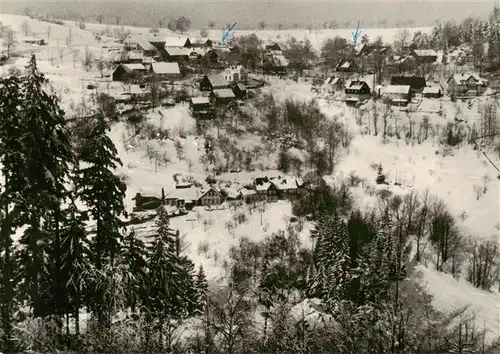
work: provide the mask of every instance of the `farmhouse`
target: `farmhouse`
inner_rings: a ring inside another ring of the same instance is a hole
[[[146,73],[146,69],[143,64],[121,64],[113,71],[112,76],[113,81],[124,81],[136,79],[140,78],[144,74]]]
[[[413,94],[418,93],[422,93],[423,89],[426,87],[426,83],[425,78],[421,77],[413,76],[392,76],[390,84],[393,85],[402,85],[404,86],[409,85],[411,89],[411,93]]]
[[[145,56],[153,56],[159,53],[158,52],[157,48],[152,44],[143,36],[139,36],[129,35],[123,42],[124,49],[129,50],[133,50],[142,52]]]
[[[172,62],[185,63],[189,61],[189,58],[192,51],[190,49],[186,48],[181,48],[174,47],[170,48],[165,48],[165,53],[164,53],[166,60],[167,61]]]
[[[434,87],[425,87],[423,90],[422,95],[426,98],[439,98],[443,96],[443,93],[441,87],[437,86],[432,86]]]
[[[151,73],[155,74],[160,80],[174,80],[179,79],[181,75],[178,63],[174,62],[158,62],[151,64]]]
[[[224,79],[229,82],[246,82],[248,79],[248,74],[245,68],[241,65],[236,65],[238,66],[232,66],[224,70]]]
[[[344,81],[342,78],[333,76],[327,82],[332,92],[333,91],[339,91],[343,89],[344,87]]]
[[[190,105],[192,110],[195,111],[202,111],[207,110],[210,106],[210,102],[208,97],[192,97],[190,100]]]
[[[173,206],[179,208],[184,208],[188,209],[188,210],[197,205],[199,193],[199,189],[194,187],[188,188],[177,188],[170,192],[165,195],[165,205]]]
[[[224,105],[236,99],[236,97],[231,89],[216,89],[214,90],[213,90],[210,96],[213,101],[215,105]]]
[[[201,194],[198,199],[198,205],[204,206],[217,205],[221,204],[223,197],[220,192],[215,189],[212,186],[211,188],[203,192],[202,190]]]
[[[415,49],[411,51],[412,56],[414,56],[418,64],[428,64],[436,62],[438,56],[436,52],[433,50],[421,50]]]
[[[296,179],[292,177],[279,177],[271,179],[271,183],[276,189],[276,193],[279,199],[293,199],[297,195],[298,191],[298,185]]]
[[[272,54],[270,55],[266,55],[263,60],[262,66],[265,73],[272,73],[280,75],[286,74],[287,68],[289,64],[288,60],[282,55],[278,55]]]
[[[411,98],[411,92],[410,94],[411,89],[409,85],[389,85],[382,90],[382,96],[388,98],[393,105],[398,105],[405,106],[410,102]]]
[[[345,88],[346,100],[346,104],[356,104],[367,99],[369,99],[371,92],[369,85],[365,81],[353,80],[347,83]]]
[[[212,91],[218,89],[222,89],[229,88],[229,83],[220,75],[214,75],[212,76],[204,76],[200,83],[200,90],[203,91]]]
[[[358,67],[356,63],[352,60],[340,60],[337,65],[336,67],[336,71],[340,73],[344,76],[349,76],[358,71]]]
[[[242,188],[239,192],[242,200],[246,202],[247,203],[253,203],[259,200],[259,198],[256,190],[247,188]]]
[[[472,73],[467,73],[463,74],[456,74],[450,77],[447,82],[448,86],[448,91],[451,96],[465,97],[469,97],[478,96],[484,93],[488,86],[488,81],[480,77],[476,74]]]
[[[187,37],[178,36],[180,37],[169,37],[165,38],[165,42],[164,46],[167,51],[170,48],[191,48],[192,46],[190,39]]]

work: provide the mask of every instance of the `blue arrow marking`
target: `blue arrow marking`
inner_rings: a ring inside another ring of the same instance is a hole
[[[358,21],[356,29],[356,31],[352,33],[354,43],[356,44],[354,45],[357,45],[357,41],[361,33],[361,31],[359,29],[359,21]]]
[[[222,38],[222,42],[228,41],[227,40],[234,30],[235,27],[237,23],[236,21],[231,27],[227,29],[223,29]]]

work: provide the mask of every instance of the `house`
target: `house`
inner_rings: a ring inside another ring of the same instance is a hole
[[[131,96],[132,100],[139,101],[143,101],[147,99],[149,95],[149,92],[145,90],[140,86],[136,84],[132,84],[129,88],[129,92]]]
[[[214,90],[213,90],[210,96],[213,101],[215,105],[224,105],[236,99],[235,95],[231,89],[216,89]]]
[[[151,72],[155,75],[161,80],[175,80],[180,79],[181,75],[178,63],[174,62],[157,62],[151,64]]]
[[[332,92],[335,91],[339,91],[343,89],[344,87],[344,81],[342,78],[333,76],[334,77],[332,77],[328,79],[327,84],[330,88]]]
[[[202,111],[208,110],[210,107],[210,102],[208,97],[192,97],[190,100],[190,106],[192,110],[197,112]]]
[[[25,37],[20,40],[23,44],[32,45],[44,45],[46,44],[45,40],[41,38],[29,37]]]
[[[273,74],[282,75],[286,74],[289,62],[284,55],[278,55],[273,54],[267,55],[263,58],[262,66],[264,73],[269,74]]]
[[[439,86],[435,86],[431,87],[425,87],[423,90],[422,95],[426,98],[439,98],[443,96],[443,92],[441,87]]]
[[[235,83],[240,82],[246,82],[248,79],[248,74],[246,69],[241,65],[236,65],[238,66],[232,66],[224,70],[224,79],[229,82]]]
[[[278,200],[279,199],[278,190],[277,190],[275,185],[269,182],[263,182],[263,183],[255,185],[256,197],[256,199],[261,200],[265,200],[269,202]]]
[[[381,95],[388,98],[390,100],[391,104],[401,106],[406,106],[411,100],[411,87],[408,85],[390,85],[382,89]]]
[[[170,62],[187,63],[189,60],[190,55],[192,51],[190,49],[186,48],[181,48],[173,47],[171,48],[165,48],[165,52],[164,54],[166,61]]]
[[[424,77],[410,76],[393,76],[391,79],[390,85],[402,85],[404,86],[409,85],[411,88],[411,92],[413,96],[416,93],[422,93],[423,90],[426,86],[426,81]]]
[[[198,188],[192,187],[187,188],[177,188],[165,194],[165,205],[173,206],[179,208],[191,209],[198,204],[199,195],[200,193]]]
[[[203,190],[198,198],[198,205],[205,206],[216,205],[220,205],[222,201],[223,197],[221,193],[214,188],[212,187],[207,190],[203,192]]]
[[[346,103],[349,104],[356,104],[368,99],[369,99],[371,93],[370,86],[364,81],[356,80],[352,80],[347,83],[345,87]]]
[[[393,57],[389,57],[387,61],[387,65],[393,67],[394,71],[400,73],[408,71],[415,67],[416,63],[416,59],[414,57],[410,56],[391,56]]]
[[[240,99],[245,98],[247,94],[247,90],[246,86],[241,83],[239,83],[233,86],[233,92],[236,97],[236,98]]]
[[[258,201],[259,199],[258,195],[256,190],[247,188],[243,188],[239,191],[241,199],[247,203],[254,203]]]
[[[192,48],[212,48],[213,44],[213,42],[209,39],[199,39],[190,44]]]
[[[230,87],[229,83],[220,75],[214,75],[212,76],[204,76],[200,83],[200,90],[203,91],[212,91],[218,89],[225,89]]]
[[[484,93],[488,86],[488,81],[482,78],[478,75],[473,73],[466,73],[462,74],[456,74],[452,76],[447,80],[448,90],[450,96],[469,97],[478,96]]]
[[[210,49],[206,51],[204,57],[203,57],[205,64],[209,65],[216,65],[219,63],[219,59],[220,55],[219,54],[216,50],[212,49]]]
[[[133,35],[129,35],[123,42],[124,49],[129,51],[133,50],[142,52],[145,56],[154,56],[158,54],[158,51],[156,47],[148,41],[145,37],[141,36]]]
[[[411,51],[411,55],[416,58],[417,64],[428,64],[436,62],[438,57],[437,53],[433,50],[421,50],[415,49]]]
[[[265,45],[265,51],[273,55],[283,55],[284,45],[274,42],[270,42]]]
[[[276,178],[271,178],[271,184],[276,188],[277,194],[279,199],[292,199],[297,196],[298,192],[298,185],[296,179],[292,177],[280,177]]]
[[[380,54],[385,56],[389,55],[390,51],[390,46],[377,46],[369,44],[363,44],[359,49],[356,54],[356,56],[368,56],[378,52]]]
[[[146,69],[143,64],[121,64],[113,71],[112,76],[113,81],[125,81],[137,79],[141,77],[146,73]]]
[[[191,48],[192,46],[190,39],[187,37],[180,36],[178,37],[166,37],[164,46],[168,51],[168,48]]]
[[[135,51],[129,51],[125,52],[125,54],[123,60],[124,63],[143,63],[144,59],[144,56],[142,52],[133,50]]]
[[[336,72],[340,73],[344,76],[349,76],[358,71],[358,67],[356,63],[352,60],[346,60],[342,59],[337,63],[336,68]]]

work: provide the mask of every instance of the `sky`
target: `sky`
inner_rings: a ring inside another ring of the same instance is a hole
[[[443,21],[453,18],[459,21],[468,16],[476,16],[486,18],[491,11],[495,0],[479,0],[475,1],[455,0],[434,1],[430,0],[413,1],[405,0],[363,0],[340,1],[259,0],[255,1],[243,0],[184,0],[180,1],[164,0],[159,1],[149,0],[26,0],[14,0],[8,1],[0,0],[0,11],[7,13],[21,13],[27,6],[37,12],[49,13],[54,16],[59,16],[95,18],[97,14],[102,14],[110,22],[114,23],[117,13],[125,24],[144,26],[153,26],[162,18],[168,19],[183,15],[191,19],[193,28],[205,28],[210,20],[215,21],[217,27],[222,28],[228,22],[238,22],[238,28],[256,28],[259,22],[264,21],[270,27],[291,27],[296,25],[307,28],[311,25],[321,27],[327,22],[335,21],[340,24],[347,22],[355,23],[359,21],[367,27],[372,27],[381,20],[386,19],[391,24],[398,22],[412,21],[414,26],[430,26],[437,18]]]

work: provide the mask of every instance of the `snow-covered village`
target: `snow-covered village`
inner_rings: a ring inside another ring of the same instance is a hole
[[[71,0],[60,6],[25,6],[0,14],[0,162],[0,353],[302,353],[485,353],[500,354],[500,8],[493,3],[484,14],[469,11],[462,17],[443,12],[435,22],[403,19],[341,20],[302,19],[299,11],[286,23],[248,15],[240,20],[231,10],[217,18],[207,2],[196,12],[168,11],[168,1],[163,12],[146,2],[134,2],[134,10],[93,1],[72,10]],[[141,21],[130,19],[133,13],[147,13]],[[281,6],[269,3],[270,14]],[[366,2],[366,11],[379,4]]]

